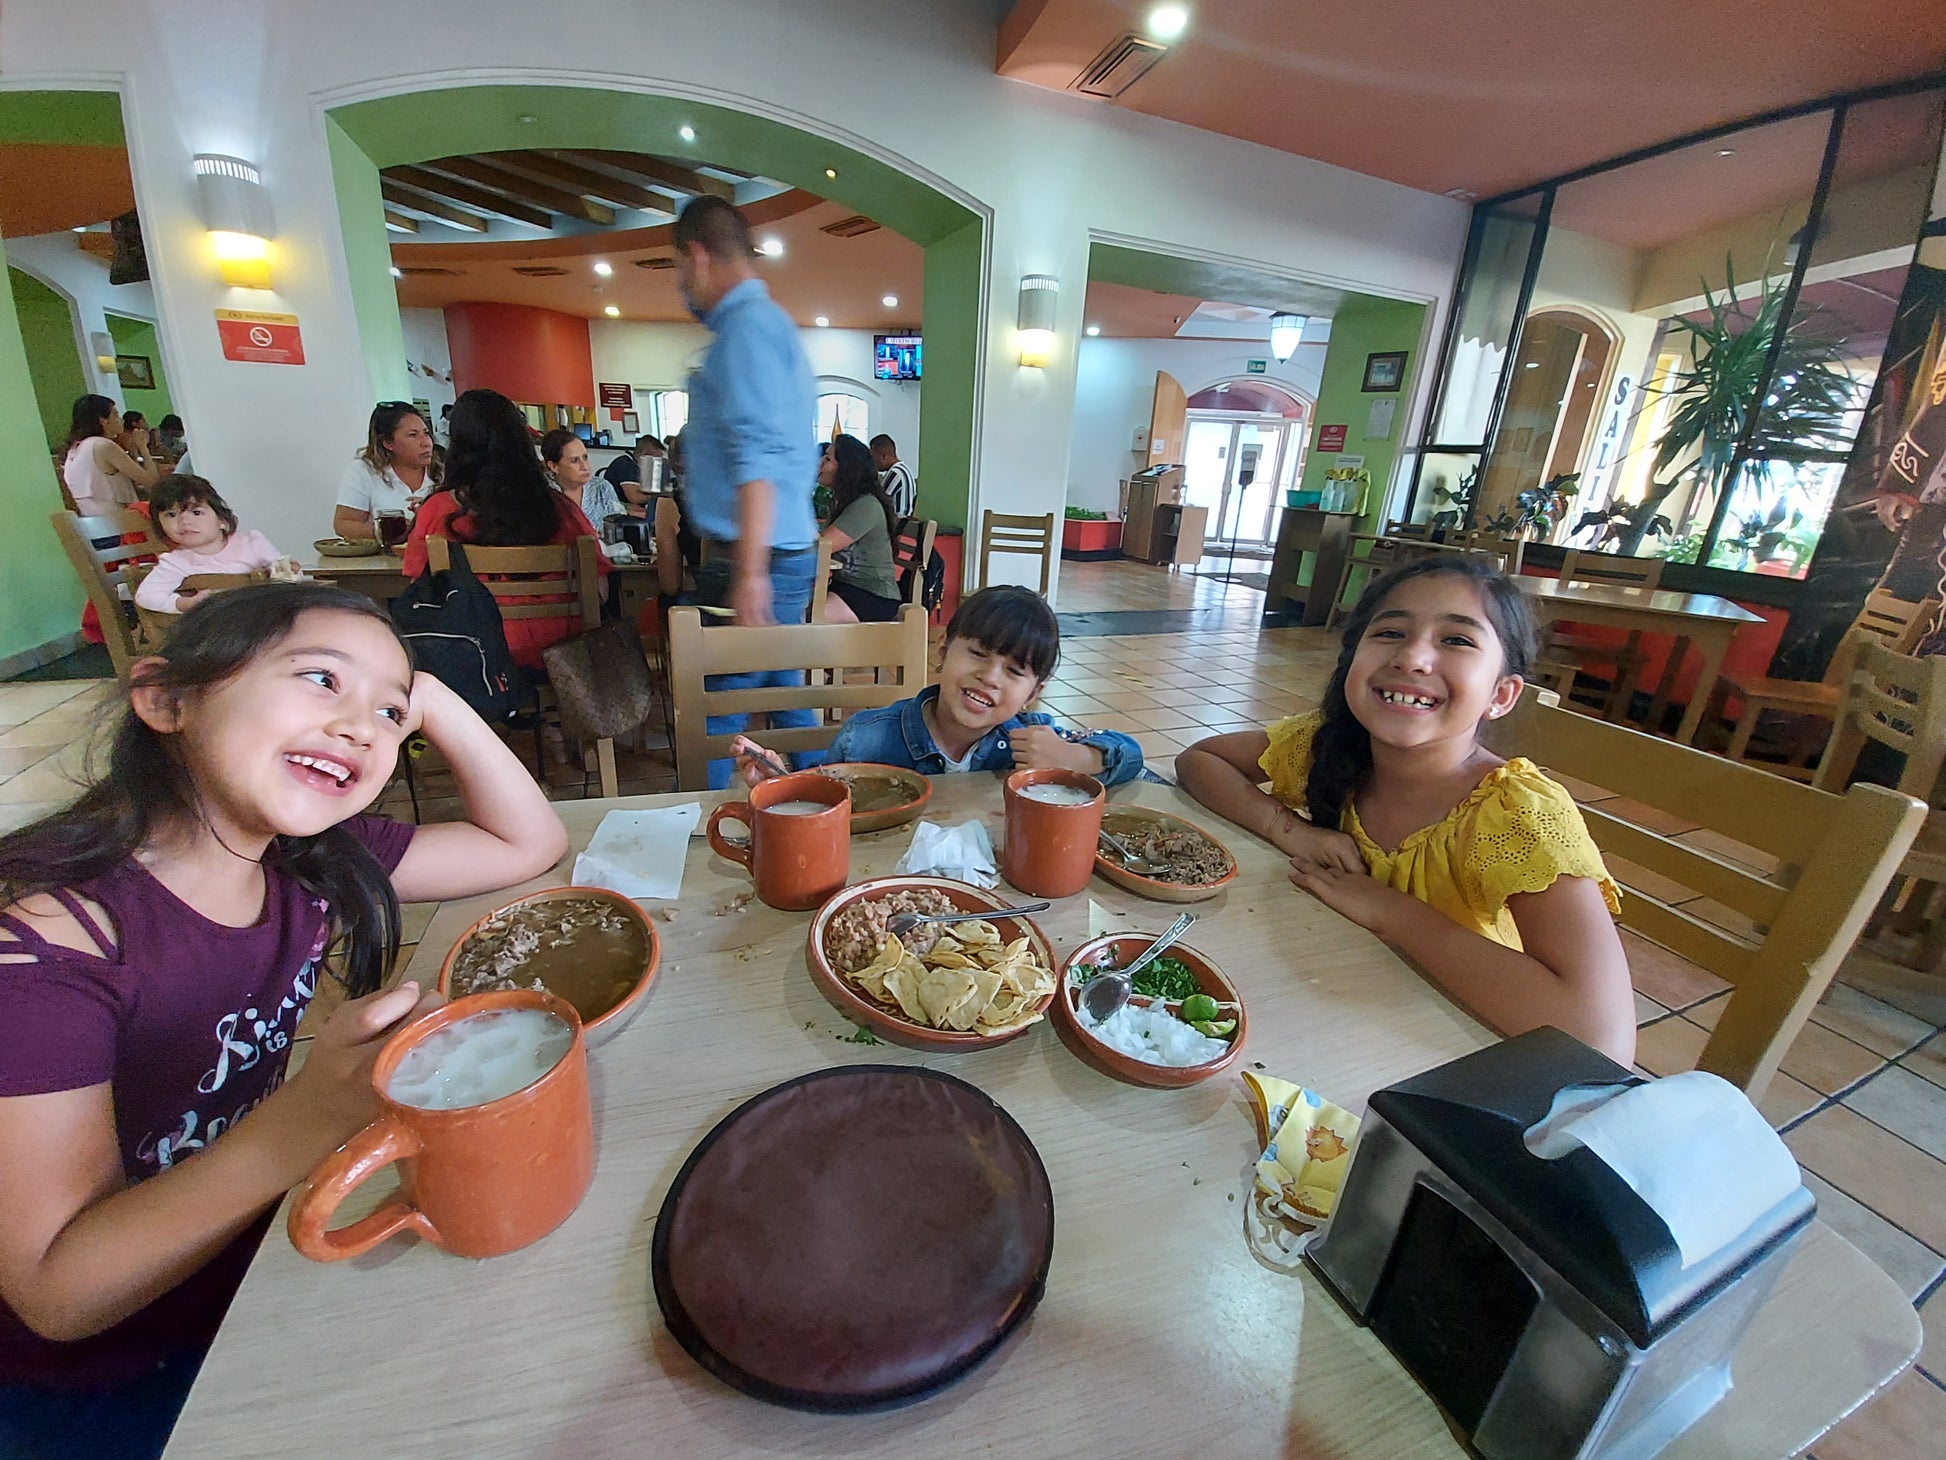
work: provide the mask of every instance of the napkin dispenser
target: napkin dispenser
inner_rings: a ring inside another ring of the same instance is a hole
[[[1816,1210],[1801,1182],[1716,1251],[1685,1266],[1671,1227],[1600,1157],[1584,1147],[1552,1160],[1531,1153],[1525,1134],[1549,1115],[1558,1093],[1572,1086],[1642,1083],[1632,1073],[1558,1030],[1542,1028],[1373,1094],[1331,1222],[1306,1257],[1352,1313],[1371,1328],[1439,1404],[1477,1454],[1491,1460],[1648,1460],[1706,1413],[1730,1389],[1732,1352]]]

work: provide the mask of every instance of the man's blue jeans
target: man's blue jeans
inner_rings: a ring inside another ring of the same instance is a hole
[[[815,549],[771,554],[772,613],[779,625],[804,623],[815,576],[817,555]],[[713,690],[802,685],[805,679],[802,670],[706,676],[706,687]],[[703,564],[697,572],[697,598],[704,603],[727,605],[730,562],[716,558]],[[770,712],[770,724],[777,728],[809,727],[818,723],[817,713],[809,710]],[[743,732],[747,715],[708,716],[705,727],[710,736]],[[710,761],[707,774],[711,790],[730,786],[734,762],[727,757]],[[806,757],[798,756],[799,763],[807,763]]]

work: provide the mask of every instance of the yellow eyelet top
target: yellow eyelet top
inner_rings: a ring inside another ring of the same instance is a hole
[[[1526,758],[1513,758],[1488,773],[1475,790],[1439,822],[1411,832],[1394,852],[1386,853],[1364,832],[1352,803],[1345,806],[1342,829],[1355,840],[1372,878],[1429,904],[1462,925],[1513,949],[1523,946],[1506,904],[1511,895],[1543,891],[1561,876],[1586,877],[1598,883],[1611,915],[1620,913],[1620,894],[1569,793]],[[1323,717],[1315,711],[1277,721],[1267,728],[1270,744],[1260,762],[1276,799],[1294,810],[1304,811],[1314,735]]]

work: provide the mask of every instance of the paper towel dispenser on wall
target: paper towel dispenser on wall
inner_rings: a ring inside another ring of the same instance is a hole
[[[1547,1121],[1558,1093],[1573,1086],[1640,1085],[1639,1077],[1559,1031],[1542,1028],[1373,1094],[1331,1224],[1306,1257],[1347,1306],[1381,1338],[1487,1460],[1648,1460],[1708,1411],[1730,1387],[1730,1354],[1816,1209],[1801,1181],[1786,1187],[1727,1242],[1686,1265],[1671,1224],[1593,1149],[1575,1147],[1551,1159],[1528,1148],[1527,1132]],[[1749,1133],[1739,1125],[1722,1131],[1726,1162]],[[1726,1204],[1740,1197],[1728,1184],[1717,1193]]]

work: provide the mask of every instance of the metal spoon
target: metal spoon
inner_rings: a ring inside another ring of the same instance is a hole
[[[1178,941],[1196,920],[1193,914],[1183,913],[1166,932],[1129,964],[1120,970],[1098,972],[1081,989],[1080,1004],[1096,1023],[1102,1022],[1127,1004],[1132,992],[1132,976]]]
[[[896,914],[888,920],[887,931],[893,936],[902,938],[923,924],[946,924],[978,920],[997,920],[1046,910],[1052,904],[1047,901],[1039,901],[1015,907],[989,911],[960,912],[949,914],[931,914],[912,912]]]
[[[1099,840],[1107,845],[1118,857],[1124,869],[1137,875],[1152,876],[1167,872],[1169,868],[1164,864],[1144,858],[1136,854],[1123,842],[1113,834],[1104,829],[1098,831]]]

